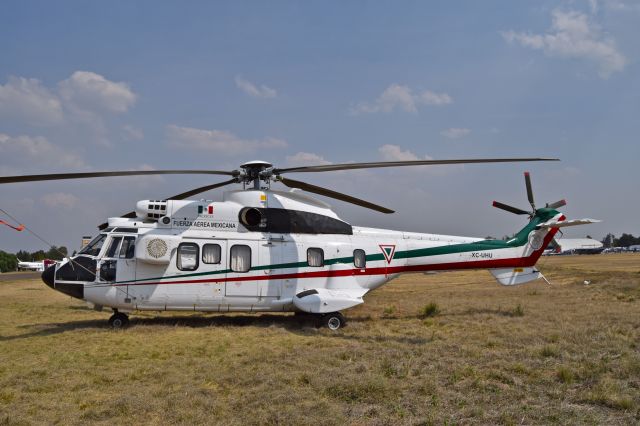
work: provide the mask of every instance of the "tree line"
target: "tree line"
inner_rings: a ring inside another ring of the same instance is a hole
[[[640,245],[640,236],[635,237],[631,234],[623,233],[618,239],[614,234],[609,233],[605,237],[601,242],[602,242],[605,248],[620,247],[628,247],[634,245]]]
[[[64,257],[68,257],[68,249],[64,246],[57,247],[53,245],[48,251],[40,250],[32,252],[21,250],[14,254],[8,253],[0,250],[0,272],[5,272],[14,271],[17,269],[18,261],[33,262],[41,261],[45,259],[58,260],[63,260]]]

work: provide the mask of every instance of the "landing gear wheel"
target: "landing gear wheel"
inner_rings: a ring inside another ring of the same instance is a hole
[[[339,312],[333,312],[331,313],[323,314],[320,319],[321,321],[321,325],[326,327],[333,331],[336,331],[341,328],[345,326],[346,322],[344,315]]]
[[[118,329],[125,328],[127,327],[129,323],[129,319],[127,315],[123,313],[119,312],[115,312],[109,319],[108,321],[110,326],[114,329]]]

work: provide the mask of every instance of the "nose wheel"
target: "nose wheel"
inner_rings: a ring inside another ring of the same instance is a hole
[[[129,319],[127,315],[123,313],[116,311],[115,311],[113,315],[109,318],[108,322],[111,328],[116,329],[121,329],[127,327],[129,324]]]

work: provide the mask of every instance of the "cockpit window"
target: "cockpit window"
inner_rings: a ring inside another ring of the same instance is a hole
[[[106,234],[100,234],[95,238],[77,254],[83,254],[87,255],[96,256],[99,254],[107,236]]]
[[[124,239],[120,250],[119,257],[129,259],[133,258],[135,253],[135,237],[128,237],[124,237]]]
[[[122,237],[112,237],[110,245],[106,253],[105,257],[110,258],[114,258],[117,251],[117,250],[122,239]]]

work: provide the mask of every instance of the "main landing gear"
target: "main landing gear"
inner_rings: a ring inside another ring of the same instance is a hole
[[[320,326],[326,327],[332,331],[336,331],[341,328],[345,326],[346,322],[346,319],[342,313],[338,312],[331,312],[333,313],[320,314],[319,321]]]
[[[313,314],[304,312],[296,311],[294,314],[295,317],[306,323],[307,322],[314,323],[317,328],[325,327],[333,331],[335,331],[345,326],[346,324],[346,319],[344,315],[340,312],[336,312],[321,314]]]
[[[110,326],[114,329],[119,329],[127,327],[129,323],[129,319],[127,315],[123,313],[119,312],[115,309],[114,310],[114,314],[109,318],[108,322]]]

